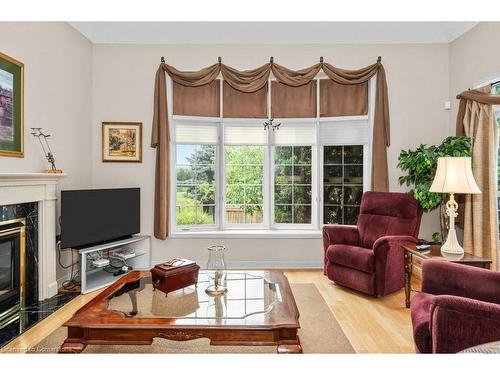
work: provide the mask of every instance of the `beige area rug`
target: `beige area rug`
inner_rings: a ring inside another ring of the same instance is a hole
[[[299,335],[304,353],[354,353],[354,350],[323,298],[314,284],[292,284],[291,286],[300,314],[300,326]],[[155,338],[152,345],[88,345],[82,353],[193,353],[197,354],[212,353],[255,353],[276,353],[276,347],[268,346],[211,346],[208,339],[200,339],[183,342],[172,341],[160,338]],[[67,335],[66,327],[60,327],[37,345],[32,351],[36,353],[54,353],[60,347]]]

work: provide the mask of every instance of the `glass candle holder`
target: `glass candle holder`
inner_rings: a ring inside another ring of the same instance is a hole
[[[221,245],[208,246],[209,258],[207,263],[207,267],[209,278],[209,285],[206,290],[207,294],[215,296],[225,294],[227,291],[227,284],[226,265],[224,256],[226,247]]]

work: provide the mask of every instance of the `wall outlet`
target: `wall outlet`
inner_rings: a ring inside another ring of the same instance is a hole
[[[450,110],[451,108],[451,102],[449,101],[445,101],[444,104],[444,109],[446,110]]]

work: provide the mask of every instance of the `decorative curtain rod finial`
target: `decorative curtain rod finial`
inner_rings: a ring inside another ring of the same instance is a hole
[[[222,59],[219,55],[218,59],[218,63],[221,64],[222,63]]]
[[[381,63],[381,58],[382,60],[381,56],[378,56],[377,61],[377,63]]]
[[[322,55],[320,58],[320,63],[323,63],[324,60]]]
[[[273,64],[274,63],[274,59],[271,55],[270,59],[270,63]]]
[[[165,63],[165,59],[162,55],[161,58],[161,63]]]

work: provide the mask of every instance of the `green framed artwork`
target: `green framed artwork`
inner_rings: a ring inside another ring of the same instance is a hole
[[[24,64],[6,55],[0,53],[0,156],[20,157],[24,157],[24,126],[23,122],[24,110],[24,97],[23,93],[24,87]]]

